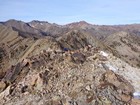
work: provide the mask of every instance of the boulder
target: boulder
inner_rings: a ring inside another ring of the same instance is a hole
[[[6,83],[4,81],[0,81],[0,92],[2,92],[6,87]]]
[[[132,96],[133,91],[134,93],[134,89],[133,87],[130,83],[120,76],[111,71],[106,71],[108,72],[105,72],[101,78],[100,84],[98,88],[99,89],[102,91],[100,92],[106,96],[107,95],[111,100],[112,98],[113,97],[114,97],[116,101],[117,100],[124,102],[129,103],[133,97]],[[104,93],[105,91],[109,91],[109,93]],[[113,94],[111,95],[110,95],[108,94]],[[114,95],[115,96],[111,96],[113,95]]]

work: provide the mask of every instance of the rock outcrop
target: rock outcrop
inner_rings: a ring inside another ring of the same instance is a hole
[[[135,91],[134,87],[131,82],[113,71],[105,68],[101,65],[109,60],[114,57],[110,54],[107,54],[107,56],[104,56],[104,54],[100,53],[101,51],[95,47],[91,47],[90,45],[86,48],[81,48],[80,50],[66,51],[61,50],[59,51],[48,51],[40,52],[40,54],[30,57],[19,63],[12,68],[11,69],[12,73],[8,77],[6,76],[10,74],[8,70],[5,77],[1,82],[1,90],[0,97],[1,103],[9,105],[14,104],[21,104],[50,105],[101,105],[99,104],[108,105],[113,105],[136,104],[140,101],[133,98],[133,92]],[[107,57],[106,60],[102,60],[102,57]],[[15,72],[17,67],[19,72]],[[68,55],[69,57],[71,59],[68,59]],[[11,78],[13,79],[8,79]]]

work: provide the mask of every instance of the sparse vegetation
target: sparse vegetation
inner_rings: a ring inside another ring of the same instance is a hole
[[[5,54],[3,48],[0,48],[0,62],[1,64],[3,60],[6,55]]]
[[[131,48],[134,52],[138,52],[138,48],[137,48],[133,46],[131,46]]]
[[[138,66],[139,67],[140,67],[140,63],[136,65]]]

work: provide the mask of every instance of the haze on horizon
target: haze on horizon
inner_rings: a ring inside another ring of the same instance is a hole
[[[140,8],[139,3],[140,5],[140,0],[87,0],[60,0],[0,0],[0,8],[1,12],[0,17],[0,21],[5,21],[11,19],[21,20],[26,22],[34,20],[37,20],[46,21],[59,24],[65,24],[78,21],[82,21],[83,20],[93,24],[102,24],[106,25],[123,24],[127,24],[140,23],[140,16],[139,12]]]

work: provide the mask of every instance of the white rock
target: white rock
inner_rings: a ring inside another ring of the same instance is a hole
[[[118,68],[114,66],[113,66],[110,64],[105,64],[108,68],[108,69],[113,71],[116,72],[118,71]]]
[[[34,28],[36,26],[32,25],[30,26]]]
[[[134,98],[139,99],[140,99],[140,92],[134,92],[133,95]]]
[[[90,91],[90,86],[88,86],[90,85],[86,86],[86,90]]]
[[[0,99],[1,99],[9,95],[10,94],[10,90],[11,86],[9,86],[1,93],[0,94]]]
[[[100,54],[106,57],[108,57],[108,54],[106,52],[102,51],[100,51]]]

